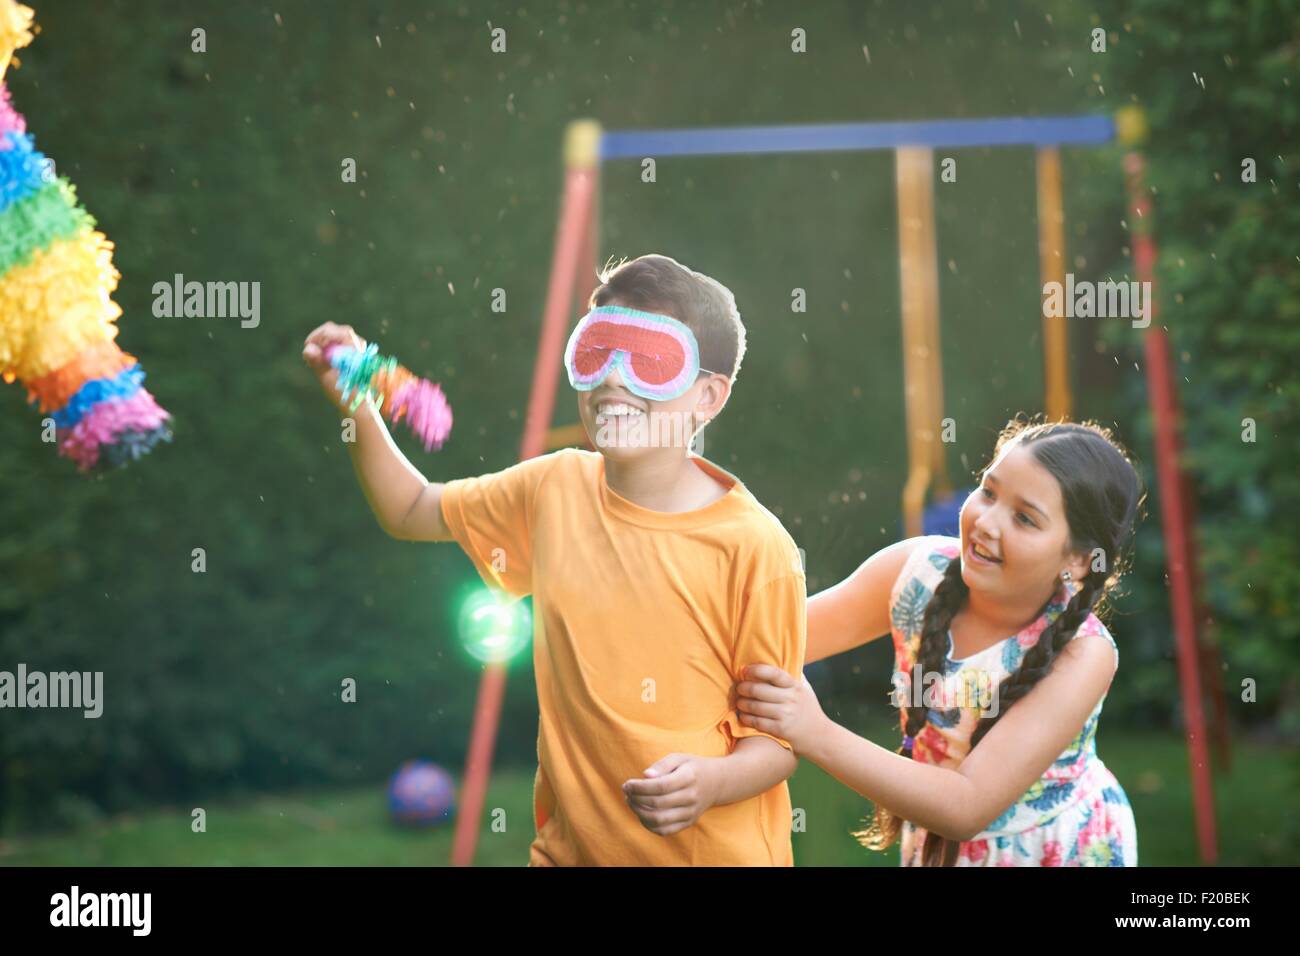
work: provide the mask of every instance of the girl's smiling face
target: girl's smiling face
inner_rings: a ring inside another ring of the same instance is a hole
[[[1050,472],[1040,464],[1030,450],[1017,441],[1010,444],[984,474],[981,485],[967,499],[960,512],[961,572],[968,589],[1016,604],[1032,599],[1044,604],[1056,590],[1062,571],[1069,570],[1074,580],[1080,583],[1088,567],[1083,555],[1072,552],[1070,532],[1060,485]]]

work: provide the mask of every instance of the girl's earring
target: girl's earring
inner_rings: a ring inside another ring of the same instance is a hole
[[[1069,582],[1072,577],[1071,573],[1068,569],[1062,572],[1062,577],[1063,581]]]

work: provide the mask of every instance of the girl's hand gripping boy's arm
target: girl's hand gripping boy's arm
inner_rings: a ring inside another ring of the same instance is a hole
[[[1077,736],[1108,690],[1118,662],[1105,636],[1094,634],[1070,641],[1058,655],[1051,671],[995,724],[982,741],[955,769],[912,760],[870,742],[826,717],[806,679],[797,679],[773,665],[751,665],[736,688],[743,724],[786,738],[799,753],[859,794],[926,829],[955,840],[972,840],[1033,785]]]
[[[336,385],[338,374],[325,358],[329,347],[338,344],[360,349],[366,344],[351,327],[326,321],[307,336],[302,353],[304,361],[315,374],[331,403],[341,415],[355,420],[355,441],[346,442],[359,484],[382,529],[394,538],[411,541],[450,541],[452,536],[444,521],[441,509],[442,483],[429,482],[407,459],[393,441],[381,417],[370,402],[364,400],[354,412],[349,410],[350,401],[345,403]]]

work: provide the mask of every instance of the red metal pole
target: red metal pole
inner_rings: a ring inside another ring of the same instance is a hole
[[[453,866],[468,866],[472,864],[477,842],[478,829],[484,803],[502,702],[504,694],[506,672],[504,664],[498,662],[484,665],[477,698],[454,835],[451,862]]]
[[[590,127],[575,130],[576,124],[570,128],[567,145],[568,163],[539,345],[520,452],[520,461],[542,454],[552,417],[565,336],[568,326],[580,256],[587,250],[594,250],[594,237],[589,237],[597,171],[593,142],[582,141],[593,160],[587,167],[575,162],[574,138],[591,135]],[[506,682],[506,667],[502,661],[484,666],[475,710],[453,842],[451,865],[470,866],[474,856]],[[596,144],[600,133],[596,126]]]
[[[522,461],[545,451],[546,437],[553,417],[555,397],[576,282],[580,252],[586,243],[586,233],[590,226],[590,215],[596,179],[596,170],[571,168],[566,173],[564,203],[556,238],[556,249],[546,304],[520,456]]]
[[[1223,666],[1212,630],[1213,621],[1204,597],[1205,591],[1195,540],[1189,534],[1187,562],[1191,572],[1195,602],[1196,631],[1200,646],[1201,675],[1213,713],[1209,730],[1215,762],[1212,766],[1214,774],[1231,772],[1231,756],[1227,707],[1223,678]],[[1188,477],[1184,472],[1182,486],[1187,528],[1198,528],[1196,495]]]
[[[1217,841],[1213,791],[1202,701],[1200,658],[1197,640],[1190,534],[1180,466],[1179,411],[1168,337],[1163,327],[1155,324],[1155,299],[1148,297],[1150,324],[1144,338],[1149,396],[1154,422],[1156,460],[1175,638],[1190,765],[1199,850],[1202,861],[1211,865],[1217,861]],[[1155,248],[1150,221],[1152,205],[1144,186],[1145,157],[1136,150],[1126,154],[1124,161],[1130,209],[1135,271],[1139,281],[1154,283]]]
[[[590,167],[591,182],[588,187],[590,192],[587,214],[587,225],[585,229],[575,282],[575,292],[577,311],[584,314],[587,309],[587,304],[597,283],[596,267],[599,250],[600,186],[600,167],[598,161]]]

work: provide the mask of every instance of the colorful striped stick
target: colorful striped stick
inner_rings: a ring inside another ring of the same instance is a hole
[[[441,446],[450,433],[453,419],[451,409],[439,385],[417,376],[397,363],[396,359],[378,354],[376,345],[370,343],[361,350],[341,345],[330,346],[326,352],[326,359],[338,372],[337,385],[345,401],[354,396],[350,407],[354,410],[367,398],[395,424],[404,419],[410,429],[422,442],[427,452]]]

